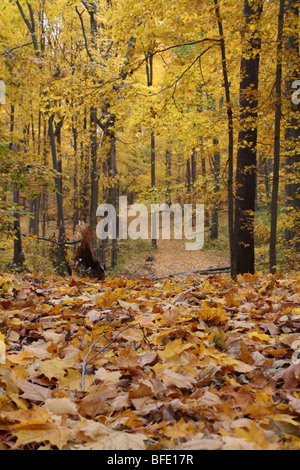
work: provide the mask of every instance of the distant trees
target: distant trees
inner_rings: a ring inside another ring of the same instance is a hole
[[[294,0],[282,0],[278,2],[219,0],[190,1],[188,7],[185,0],[167,3],[162,0],[122,1],[93,0],[24,2],[5,0],[0,7],[0,19],[3,25],[0,41],[0,78],[6,81],[7,104],[0,107],[0,113],[3,124],[0,135],[1,153],[1,207],[7,216],[4,228],[15,232],[15,261],[22,264],[20,231],[26,225],[25,232],[46,237],[54,230],[59,246],[77,230],[79,221],[83,220],[91,225],[91,235],[95,240],[96,212],[99,203],[106,202],[117,205],[118,195],[131,193],[142,202],[196,202],[205,204],[206,237],[214,241],[224,234],[219,225],[227,220],[231,274],[254,272],[256,267],[257,229],[261,201],[266,201],[271,219],[264,225],[264,244],[269,246],[269,269],[274,270],[284,250],[292,258],[299,246],[299,106],[291,100],[293,82],[299,79],[299,4]],[[115,267],[117,263],[118,243],[116,239],[99,244],[95,252],[103,264],[110,250],[110,266]],[[3,154],[15,156],[17,164],[5,169]],[[63,264],[67,254],[61,249],[56,262]],[[18,166],[23,157],[24,168]]]

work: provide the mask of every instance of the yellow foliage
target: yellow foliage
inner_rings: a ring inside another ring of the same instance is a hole
[[[198,312],[199,317],[204,321],[214,325],[217,325],[223,323],[227,321],[227,317],[226,313],[222,308],[218,307],[212,307],[209,303],[202,301],[201,305],[201,309]]]

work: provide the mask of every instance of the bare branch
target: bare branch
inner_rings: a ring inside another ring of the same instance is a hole
[[[40,54],[40,53],[37,41],[35,29],[35,24],[33,11],[30,3],[27,0],[27,4],[30,16],[31,22],[28,20],[20,3],[19,0],[16,0],[16,4],[25,23],[31,35],[34,48],[37,58]]]
[[[130,328],[138,325],[138,323],[135,324],[130,324],[124,328],[115,335],[112,340],[108,340],[105,335],[108,332],[106,331],[95,340],[91,345],[85,358],[83,362],[82,370],[82,374],[81,387],[84,392],[84,385],[85,387],[84,380],[86,368],[86,365],[94,359],[113,343],[117,338],[121,334],[125,331]],[[99,352],[89,359],[88,358],[97,342],[103,337],[105,337],[105,338],[108,342],[109,343],[102,348],[101,348]]]
[[[151,52],[152,57],[156,55],[167,51],[172,49],[184,47],[194,45],[200,44],[206,42],[212,42],[219,43],[221,39],[215,38],[203,38],[203,39],[186,43],[169,46],[168,47]],[[147,59],[147,57],[145,57],[145,58],[139,61],[136,67],[132,68],[127,74],[131,74],[137,70]],[[135,66],[134,62],[132,65]]]
[[[83,34],[85,46],[86,51],[91,62],[95,62],[94,61],[93,57],[89,49],[87,38],[84,25],[83,19],[82,17],[83,13],[84,12],[80,13],[77,7],[76,5],[75,9],[80,19]]]

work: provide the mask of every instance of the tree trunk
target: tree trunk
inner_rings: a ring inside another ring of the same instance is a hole
[[[47,193],[46,189],[43,189],[42,196],[42,204],[41,202],[42,210],[42,236],[45,237],[46,235],[47,211],[48,213],[47,206],[47,202],[48,198],[47,197]],[[43,147],[43,162],[45,166],[47,163],[47,123],[48,122],[44,121],[44,126]]]
[[[197,150],[193,149],[191,159],[191,175],[193,188],[193,190],[196,183],[197,177],[197,168],[196,155],[196,151]]]
[[[271,220],[269,261],[270,265],[269,268],[271,273],[275,273],[277,261],[276,259],[277,237],[277,220],[278,200],[279,180],[280,158],[280,144],[281,122],[281,118],[282,100],[281,96],[282,76],[282,44],[284,20],[284,6],[285,0],[280,0],[280,7],[278,19],[277,55],[276,80],[276,100],[275,123],[274,150],[273,179],[271,206]]]
[[[172,158],[170,150],[167,149],[166,152],[165,156],[166,176],[167,185],[166,192],[166,203],[169,205],[171,205],[172,198],[171,193],[171,172]]]
[[[55,175],[55,184],[57,204],[57,224],[59,228],[64,226],[63,202],[61,179],[59,175]],[[54,118],[51,114],[48,121],[48,129],[49,133],[50,143],[52,158],[53,168],[55,171],[59,171],[58,168],[57,150],[55,136],[53,122]],[[59,240],[60,243],[63,240]]]
[[[189,157],[186,161],[186,185],[188,196],[188,198],[190,198],[191,186],[191,166],[190,159]]]
[[[206,180],[207,177],[206,172],[206,160],[204,155],[201,160],[202,173],[203,181],[204,181],[203,186],[203,191],[205,195],[207,187]],[[206,204],[205,207],[205,226],[206,228],[209,227],[210,223],[210,219],[209,212],[207,209]]]
[[[19,267],[23,266],[24,260],[24,255],[22,249],[21,233],[20,224],[20,215],[18,210],[17,209],[14,213],[14,223],[13,223],[15,235],[14,242],[13,260],[13,264]],[[16,183],[14,183],[13,186],[13,201],[16,206],[19,206],[19,188],[18,188]]]
[[[155,190],[156,180],[156,173],[155,168],[156,164],[155,145],[155,135],[153,129],[151,131],[150,143],[151,161],[151,190],[153,195]],[[146,58],[146,64],[147,86],[149,87],[153,85],[153,55],[150,51],[145,54]],[[156,215],[154,212],[151,217],[151,221],[152,233],[151,232],[152,246],[153,248],[157,248],[157,240],[155,236],[157,228],[156,225]],[[154,204],[155,202],[155,195],[151,202]]]
[[[117,204],[118,196],[118,186],[116,178],[117,178],[116,159],[116,146],[115,137],[113,134],[111,137],[111,149],[110,168],[111,180],[109,202],[111,204],[115,207],[117,217],[115,231],[116,235],[118,232],[118,222],[117,224],[118,216]],[[117,248],[118,250],[117,241],[117,235],[112,237],[111,261],[111,268],[115,268],[117,264]]]
[[[236,181],[235,227],[235,261],[237,274],[250,273],[254,273],[255,269],[254,238],[254,221],[255,205],[257,158],[257,133],[258,99],[257,95],[258,89],[259,68],[261,41],[259,31],[259,23],[262,11],[262,0],[253,1],[245,0],[244,5],[245,28],[244,32],[243,51],[241,62],[240,105],[240,128],[238,142]]]
[[[214,240],[218,239],[219,233],[219,196],[220,186],[219,182],[220,170],[220,153],[217,148],[219,144],[218,139],[214,139],[213,142],[216,149],[214,155],[213,165],[215,186],[214,189],[216,201],[214,202],[214,206],[212,211],[211,234],[211,239]]]
[[[299,36],[298,30],[299,14],[299,4],[298,0],[286,0],[286,24],[288,31],[284,43],[288,72],[285,82],[285,87],[284,92],[287,105],[287,110],[285,114],[287,117],[287,123],[285,129],[285,172],[286,176],[285,191],[285,210],[288,217],[288,226],[285,231],[285,236],[286,244],[298,252],[300,251],[300,238],[299,240],[300,226],[299,214],[300,208],[300,194],[299,171],[298,174],[298,181],[295,181],[297,173],[297,165],[300,166],[300,105],[295,102],[292,98],[293,91],[292,86],[293,82],[300,78]]]
[[[60,174],[55,177],[55,184],[57,204],[57,214],[58,236],[58,242],[62,244],[58,247],[56,254],[56,268],[59,274],[65,274],[66,270],[70,275],[70,269],[67,263],[66,258],[66,254],[65,247],[62,243],[65,241],[65,228],[63,206],[63,200],[61,180]],[[59,165],[58,167],[57,151],[54,127],[53,123],[54,119],[53,115],[51,115],[48,120],[48,127],[50,142],[53,166],[54,170],[58,171]]]
[[[15,237],[14,239],[13,262],[13,264],[19,267],[23,265],[24,261],[24,256],[22,248],[21,232],[20,227],[20,215],[17,209],[14,213],[14,220],[13,224]],[[11,105],[10,122],[10,137],[9,150],[12,151],[14,146],[13,143],[14,126],[15,118],[15,109],[14,105]],[[17,206],[19,206],[19,189],[17,183],[13,183],[13,203]]]
[[[77,123],[77,119],[72,118],[72,129],[73,139],[74,161],[74,166],[73,187],[74,191],[73,208],[73,232],[75,232],[77,226],[79,221],[78,206],[78,166],[77,157],[78,143],[77,145],[78,138]]]
[[[97,137],[97,109],[93,107],[90,111],[90,135],[91,157],[91,188],[90,211],[90,226],[92,235],[92,239],[96,226],[96,213],[98,205],[98,183],[99,179],[98,172],[98,165],[97,150],[98,146]]]
[[[233,114],[230,90],[230,84],[228,76],[226,51],[223,28],[218,1],[219,0],[214,0],[216,15],[218,23],[222,61],[222,66],[226,99],[228,124],[228,177],[227,182],[228,190],[228,218],[229,236],[231,275],[233,278],[236,273],[235,246],[234,216],[234,198],[233,175],[233,170],[234,166],[233,159],[234,142],[233,125]]]
[[[90,178],[89,165],[89,154],[86,150],[84,142],[81,139],[80,146],[80,194],[79,198],[80,204],[80,219],[86,223],[88,222],[89,212],[89,198],[88,191]],[[87,120],[85,116],[84,118],[83,125],[83,130],[85,134],[87,127]]]

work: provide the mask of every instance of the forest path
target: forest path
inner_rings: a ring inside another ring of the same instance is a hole
[[[210,268],[214,268],[228,266],[230,265],[229,257],[228,253],[217,250],[203,250],[187,251],[185,248],[185,243],[181,240],[158,240],[157,249],[153,250],[143,262],[135,266],[131,274],[136,277],[142,277],[144,276],[153,278],[167,277],[173,274],[184,272],[187,273],[198,270],[204,270]]]

